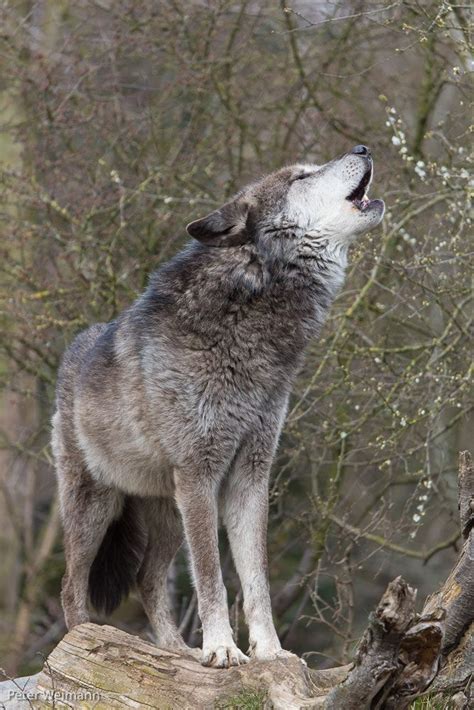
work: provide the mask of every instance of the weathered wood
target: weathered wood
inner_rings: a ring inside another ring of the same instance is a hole
[[[239,699],[252,697],[281,710],[321,707],[329,685],[339,682],[345,677],[348,668],[334,669],[328,673],[312,671],[297,657],[269,662],[252,662],[241,667],[223,670],[203,667],[194,657],[175,654],[157,648],[152,644],[112,627],[83,624],[70,631],[51,654],[36,684],[39,699],[35,708],[50,707],[46,699],[51,692],[55,691],[57,707],[77,707],[76,699],[80,693],[80,708],[120,708],[201,709],[237,706]]]
[[[471,688],[471,700],[474,700],[474,694],[472,694],[474,677],[474,623],[472,623],[465,633],[459,644],[447,657],[442,667],[430,688],[430,692],[434,693],[439,692],[443,693],[458,691]]]
[[[466,702],[470,701],[470,686],[474,671],[474,471],[470,453],[466,451],[459,455],[458,496],[461,528],[464,544],[454,568],[441,588],[427,599],[417,624],[407,632],[401,646],[400,661],[402,668],[398,675],[390,694],[390,698],[386,705],[387,710],[402,710],[429,688],[430,693],[466,690]]]
[[[456,565],[441,589],[427,600],[424,611],[430,611],[436,607],[444,609],[446,614],[445,629],[440,661],[441,668],[430,689],[434,693],[439,692],[443,693],[459,691],[459,703],[463,695],[465,699],[467,708],[474,699],[474,526],[474,468],[470,452],[460,452],[459,463],[459,476],[458,480],[460,521],[464,543]]]
[[[424,610],[429,613],[438,608],[443,608],[446,612],[445,628],[442,652],[446,657],[452,649],[456,647],[465,631],[474,621],[474,469],[469,452],[461,452],[460,459],[458,485],[461,529],[464,540],[464,544],[456,564],[442,588],[427,600]]]
[[[474,528],[474,468],[471,455],[469,451],[460,452],[459,459],[458,496],[458,504],[460,515],[461,531],[464,539],[468,539],[470,531]]]
[[[368,627],[358,649],[355,664],[345,681],[336,687],[329,693],[325,707],[329,710],[355,710],[371,707],[377,694],[388,684],[390,679],[398,671],[398,659],[401,641],[413,620],[416,591],[407,585],[403,578],[399,577],[389,584],[375,612],[370,615]]]
[[[397,662],[397,672],[394,677],[393,683],[385,688],[376,707],[384,708],[384,710],[403,710],[408,707],[413,700],[421,695],[429,686],[438,672],[441,647],[443,636],[443,625],[444,613],[441,609],[433,614],[424,614],[413,623],[405,634],[401,642]]]

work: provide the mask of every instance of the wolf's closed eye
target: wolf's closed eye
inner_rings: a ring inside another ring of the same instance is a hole
[[[313,173],[305,173],[301,174],[292,178],[291,182],[297,181],[298,180],[302,180],[313,176],[315,174]]]

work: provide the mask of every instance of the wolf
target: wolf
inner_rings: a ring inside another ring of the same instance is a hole
[[[269,473],[285,418],[290,393],[309,341],[318,335],[328,311],[343,282],[348,248],[355,238],[376,227],[383,220],[384,202],[366,197],[374,170],[369,148],[360,146],[324,165],[298,164],[283,168],[247,186],[220,208],[186,226],[192,239],[182,251],[152,274],[147,290],[112,322],[93,325],[78,335],[64,355],[58,377],[52,440],[64,535],[66,566],[61,595],[67,628],[89,621],[88,603],[109,614],[136,583],[159,647],[189,653],[177,628],[167,598],[167,569],[184,540],[187,544],[203,634],[201,663],[218,667],[236,666],[250,660],[235,644],[230,624],[218,548],[218,522],[224,522],[242,589],[252,657],[269,660],[285,656],[274,627],[269,590],[266,542]]]

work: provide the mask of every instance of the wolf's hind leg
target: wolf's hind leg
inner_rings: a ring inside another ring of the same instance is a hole
[[[140,500],[148,535],[148,542],[143,561],[137,577],[138,587],[145,610],[153,629],[158,646],[172,650],[190,652],[191,650],[184,642],[177,628],[170,609],[167,586],[167,573],[172,560],[183,542],[184,536],[180,515],[173,500],[168,498],[146,498]]]
[[[111,522],[120,515],[123,504],[123,495],[117,491],[97,484],[82,463],[73,461],[71,457],[60,457],[56,462],[57,468],[62,520],[63,521],[66,564],[66,572],[63,578],[61,598],[67,629],[90,620],[87,605],[90,569]]]

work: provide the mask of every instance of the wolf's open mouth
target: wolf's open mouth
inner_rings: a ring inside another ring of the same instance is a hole
[[[372,164],[370,166],[363,176],[357,187],[350,193],[346,199],[352,202],[358,209],[362,211],[370,205],[370,201],[367,195],[367,189],[372,177]]]

